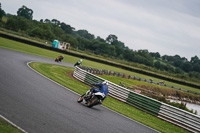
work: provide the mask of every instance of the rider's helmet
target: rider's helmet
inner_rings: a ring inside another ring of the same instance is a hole
[[[80,62],[82,62],[82,59],[80,59]]]
[[[106,80],[101,83],[104,85],[108,85],[108,81]]]

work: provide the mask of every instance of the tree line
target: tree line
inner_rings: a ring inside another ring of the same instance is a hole
[[[33,10],[23,5],[22,7],[18,9],[17,14],[18,15],[6,14],[2,8],[0,3],[0,27],[17,32],[25,34],[32,37],[35,37],[53,42],[54,39],[70,43],[72,48],[77,49],[84,51],[89,51],[95,54],[107,56],[108,57],[126,61],[129,62],[133,62],[145,65],[152,70],[156,70],[168,72],[179,75],[182,75],[178,77],[184,77],[184,76],[196,79],[200,79],[200,60],[198,56],[192,57],[190,61],[185,58],[178,55],[172,56],[165,55],[161,56],[159,52],[150,52],[147,50],[133,50],[128,47],[122,42],[118,38],[116,35],[110,34],[104,39],[99,36],[96,37],[85,29],[77,30],[70,25],[60,21],[56,19],[48,20],[50,19],[33,20]],[[4,17],[7,19],[2,19]]]

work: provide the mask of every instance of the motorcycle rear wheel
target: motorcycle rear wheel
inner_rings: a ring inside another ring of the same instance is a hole
[[[87,107],[91,107],[97,104],[99,103],[97,102],[99,102],[97,97],[94,97],[94,98],[89,101],[88,100]]]

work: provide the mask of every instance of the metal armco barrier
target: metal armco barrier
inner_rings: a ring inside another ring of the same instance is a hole
[[[109,81],[108,80],[109,84],[108,86],[109,92],[109,96],[110,96],[121,101],[141,110],[152,115],[169,122],[173,124],[183,128],[191,132],[198,133],[200,133],[200,116],[198,116],[189,112],[185,111],[169,105],[156,100],[134,92],[130,90],[115,84]],[[90,84],[104,81],[106,79],[101,78],[82,69],[76,66],[73,75],[75,78],[86,84],[90,85]]]

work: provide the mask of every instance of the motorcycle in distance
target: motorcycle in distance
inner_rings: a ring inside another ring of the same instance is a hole
[[[105,96],[105,94],[100,92],[93,93],[89,95],[86,95],[88,92],[87,93],[82,95],[78,98],[77,102],[80,103],[82,102],[86,104],[86,106],[91,108],[92,107],[94,106],[102,103],[102,100]]]
[[[59,62],[59,58],[57,58],[56,57],[55,62]]]
[[[63,60],[64,56],[58,56],[55,60],[55,62],[61,62]]]

